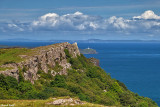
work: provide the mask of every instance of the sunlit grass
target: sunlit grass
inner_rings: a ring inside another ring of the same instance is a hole
[[[19,62],[23,60],[19,55],[24,55],[30,52],[30,49],[22,48],[11,48],[9,49],[0,49],[0,65],[6,64]]]
[[[45,104],[51,102],[58,99],[63,99],[68,98],[70,97],[59,97],[54,99],[52,98],[50,98],[46,100],[0,100],[0,104],[1,106],[6,105],[8,105],[16,107],[60,107],[58,106],[63,107],[74,107],[70,105],[51,105]],[[83,101],[84,104],[80,105],[75,105],[73,106],[80,107],[108,107],[106,106],[95,104],[90,103],[86,102]],[[72,98],[75,99],[77,98]]]

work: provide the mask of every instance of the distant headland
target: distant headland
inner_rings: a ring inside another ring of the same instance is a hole
[[[80,49],[80,53],[85,54],[97,54],[96,50],[93,49],[88,47],[89,48],[84,49]]]

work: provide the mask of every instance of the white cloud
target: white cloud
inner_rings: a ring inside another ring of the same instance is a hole
[[[70,14],[59,15],[55,13],[48,13],[29,23],[14,22],[10,23],[0,23],[1,26],[0,29],[3,32],[11,31],[16,32],[24,32],[31,31],[29,32],[36,31],[77,31],[81,32],[81,31],[85,32],[92,31],[96,32],[100,32],[102,31],[106,33],[109,32],[120,32],[125,34],[138,33],[152,33],[150,34],[157,32],[155,33],[160,33],[160,16],[156,15],[153,11],[150,10],[145,12],[140,16],[136,16],[131,19],[124,19],[123,17],[119,17],[113,16],[107,19],[97,16],[93,16],[84,14],[80,12],[77,12]],[[153,20],[148,20],[151,19]]]
[[[153,11],[149,10],[147,11],[146,11],[140,16],[134,16],[133,19],[160,19],[160,16],[156,15]]]
[[[8,28],[11,30],[18,31],[22,32],[20,31],[25,31],[23,30],[25,29],[21,28],[15,24],[8,24]]]
[[[121,18],[118,18],[114,16],[106,20],[100,17],[96,16],[92,16],[86,15],[80,12],[76,12],[72,14],[59,15],[55,13],[49,13],[40,17],[37,21],[33,21],[32,24],[31,23],[33,29],[37,29],[43,30],[41,29],[45,27],[44,31],[45,30],[47,29],[50,30],[83,30],[106,30],[107,28],[108,27],[113,26],[111,27],[118,30],[122,29],[126,29],[131,28],[128,23],[128,21],[120,17]]]
[[[120,29],[124,29],[133,28],[129,25],[128,20],[123,19],[122,17],[118,18],[116,16],[112,16],[114,17],[110,17],[108,20],[108,23],[113,25],[115,28]]]
[[[94,16],[84,15],[84,14],[80,12],[76,12],[72,14],[67,14],[60,16],[58,14],[54,13],[49,13],[40,17],[37,21],[33,21],[32,24],[31,23],[33,29],[38,29],[43,27],[47,28],[51,30],[82,30],[93,29],[95,30],[99,28],[101,26],[97,26],[100,24],[96,21],[100,21],[98,19],[98,17]]]

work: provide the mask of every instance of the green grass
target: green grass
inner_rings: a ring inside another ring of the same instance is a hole
[[[18,55],[27,55],[30,51],[30,49],[22,48],[11,48],[9,49],[0,49],[0,65],[12,63],[16,63],[25,60],[23,59]]]
[[[44,100],[0,100],[0,105],[7,105],[11,104],[9,105],[14,105],[14,107],[74,107],[70,105],[64,105],[66,106],[62,105],[56,105],[58,106],[54,105],[49,105],[45,103],[47,103],[52,102],[58,99],[64,99],[69,98],[71,97],[59,97],[55,98],[51,98]],[[83,101],[84,104],[80,105],[75,105],[73,106],[80,107],[105,107],[102,105],[94,104]],[[73,99],[78,99],[76,98],[71,98]]]
[[[8,69],[9,70],[14,68],[9,67],[5,67],[4,69],[4,67],[0,67],[0,71],[4,71]]]
[[[17,63],[22,61],[26,59],[31,56],[35,55],[39,55],[40,53],[39,51],[43,50],[47,50],[51,48],[49,47],[55,47],[59,45],[58,42],[57,44],[45,46],[43,46],[31,49],[23,48],[16,48],[0,49],[0,65],[12,63]],[[25,55],[28,57],[24,58],[21,58],[20,55]]]

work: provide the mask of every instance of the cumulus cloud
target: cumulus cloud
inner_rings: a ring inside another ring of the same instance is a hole
[[[136,32],[137,33],[145,33],[145,32],[153,33],[157,32],[160,33],[160,16],[156,15],[153,11],[149,10],[147,11],[146,11],[141,15],[139,16],[135,16],[129,19],[124,19],[123,17],[119,17],[113,16],[107,19],[104,18],[99,16],[93,16],[84,14],[80,12],[76,12],[71,14],[68,14],[60,15],[56,13],[48,13],[44,15],[39,17],[38,19],[28,23],[24,23],[15,21],[11,23],[7,23],[3,24],[3,28],[1,25],[0,29],[2,32],[7,31],[21,32],[25,32],[30,31],[28,32],[37,31],[80,31],[78,32],[84,31],[82,32],[89,31],[98,31],[96,32],[102,31],[106,33],[109,32],[118,32],[127,33],[127,34]]]
[[[149,10],[147,11],[145,11],[142,15],[138,16],[134,16],[133,19],[160,19],[160,16],[156,15],[153,11]]]
[[[55,13],[49,13],[44,15],[40,17],[39,18],[38,20],[34,21],[33,21],[31,25],[33,30],[67,30],[76,30],[80,31],[93,30],[112,30],[116,31],[129,29],[133,27],[129,25],[129,21],[122,18],[123,17],[118,18],[115,16],[108,18],[110,19],[105,19],[101,17],[95,16],[86,15],[80,12],[76,12],[72,14],[59,15]]]
[[[99,26],[99,19],[100,21],[99,17],[94,16],[84,15],[84,14],[80,12],[76,12],[72,14],[66,14],[61,16],[55,13],[49,13],[42,16],[37,20],[32,22],[32,24],[31,24],[33,29],[41,29],[45,27],[46,28],[49,30],[82,30],[93,29],[95,30],[100,28],[102,26]]]
[[[126,20],[122,18],[123,17],[117,18],[116,16],[112,16],[114,17],[111,17],[107,20],[109,24],[118,29],[126,29],[131,28],[133,27],[129,25],[129,20]]]

